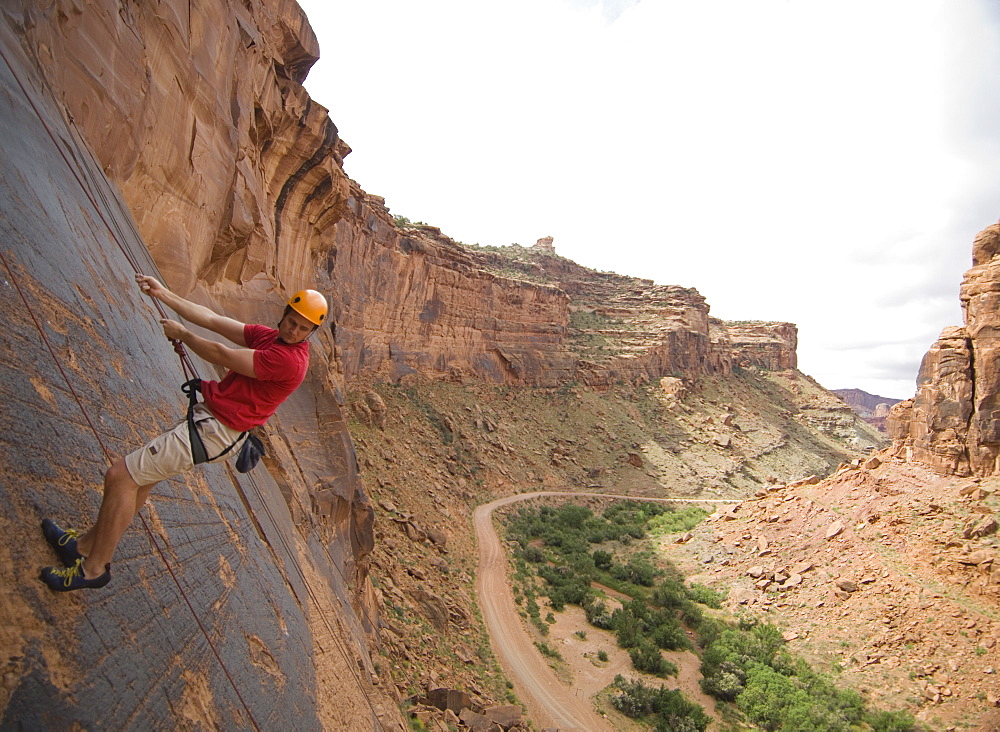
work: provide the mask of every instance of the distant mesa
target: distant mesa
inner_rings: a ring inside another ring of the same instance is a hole
[[[555,238],[549,236],[538,239],[532,249],[544,252],[548,254],[555,255],[556,253],[553,242]]]
[[[833,392],[852,408],[858,416],[882,432],[886,432],[886,419],[892,406],[903,400],[874,395],[859,389],[834,389]]]

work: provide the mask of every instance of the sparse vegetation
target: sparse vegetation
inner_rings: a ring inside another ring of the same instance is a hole
[[[385,615],[400,638],[390,637],[384,679],[404,693],[424,671],[435,669],[443,685],[464,689],[474,682],[489,699],[501,702],[510,694],[494,659],[482,663],[454,662],[454,653],[444,636],[415,621],[424,611],[413,602],[411,591],[422,586],[444,595],[473,618],[479,616],[467,579],[476,567],[474,544],[455,526],[470,506],[498,495],[535,490],[548,485],[585,485],[597,483],[623,491],[651,491],[658,483],[687,496],[703,488],[701,477],[716,469],[720,455],[705,449],[703,419],[720,414],[720,405],[735,403],[742,428],[740,451],[748,456],[716,495],[724,497],[729,490],[751,491],[769,476],[821,474],[845,459],[839,454],[824,454],[809,429],[790,417],[800,396],[788,390],[788,375],[748,375],[745,380],[706,378],[684,400],[685,411],[665,409],[656,384],[637,388],[623,381],[600,394],[579,383],[544,389],[407,379],[367,386],[385,401],[384,426],[375,425],[365,407],[365,390],[347,391],[345,411],[380,533],[373,556],[373,571],[385,600]],[[656,552],[644,551],[650,538],[664,544],[693,527],[706,513],[701,509],[689,516],[680,503],[672,511],[645,518],[645,529],[634,536],[624,527],[637,524],[642,504],[602,512],[616,519],[616,538],[582,544],[593,568],[580,564],[611,590],[598,590],[584,612],[598,626],[610,629],[617,591],[650,604],[654,591],[673,576]],[[512,562],[515,596],[536,639],[555,649],[562,619],[547,597],[552,586],[535,571],[541,566],[574,568],[543,539],[518,547]],[[431,545],[406,536],[401,518],[409,513],[422,528],[442,528],[449,533],[447,573],[427,564]],[[593,671],[607,673],[607,663],[630,660],[611,637],[592,629],[588,634]],[[624,460],[629,445],[663,447],[663,460],[653,450],[641,452],[648,464],[638,471]],[[693,604],[709,616],[710,595],[680,579]],[[748,390],[765,393],[768,399],[753,403],[754,423],[741,410]],[[468,643],[472,658],[489,645],[483,634]],[[745,719],[734,702],[722,719]],[[689,626],[683,630],[699,653],[698,637]],[[651,586],[638,583],[650,567],[655,573]],[[550,609],[561,622],[554,627],[544,621]],[[396,513],[383,511],[382,502],[395,503]],[[806,396],[813,387],[799,379]],[[407,574],[411,567],[426,578]],[[558,575],[571,586],[571,575]],[[481,620],[472,624],[482,634]],[[768,450],[786,432],[778,447]]]
[[[412,221],[407,217],[399,215],[393,215],[393,223],[399,228],[427,226],[429,225],[424,222],[420,221]]]
[[[859,692],[838,688],[829,677],[812,669],[805,661],[788,652],[778,628],[750,619],[729,623],[705,614],[704,607],[721,608],[722,595],[703,585],[688,585],[679,571],[663,559],[656,565],[636,546],[626,557],[611,549],[645,538],[650,527],[673,510],[667,505],[620,501],[612,504],[600,515],[578,505],[522,509],[508,519],[508,537],[517,544],[517,565],[535,569],[555,610],[570,603],[582,606],[591,625],[613,631],[620,647],[626,649],[636,670],[655,676],[675,675],[678,668],[663,657],[661,650],[693,650],[701,656],[702,691],[731,706],[734,716],[766,730],[870,730],[874,732],[903,732],[916,729],[914,719],[907,713],[871,710]],[[701,708],[678,694],[636,682],[617,681],[613,703],[621,712],[665,730],[704,730],[708,719]],[[631,600],[610,612],[591,584],[616,581],[630,590]],[[530,548],[532,557],[545,559],[529,565],[524,558]],[[698,645],[692,644],[687,629],[695,631]]]

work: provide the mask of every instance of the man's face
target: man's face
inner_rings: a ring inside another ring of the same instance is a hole
[[[292,309],[282,319],[278,325],[278,336],[280,340],[288,344],[295,344],[304,340],[315,330],[316,326],[304,317]]]

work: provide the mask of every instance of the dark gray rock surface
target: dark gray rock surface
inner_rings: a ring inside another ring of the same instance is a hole
[[[38,581],[38,570],[57,561],[38,528],[45,515],[67,526],[86,528],[96,515],[107,461],[131,450],[184,416],[181,363],[159,328],[158,315],[133,283],[136,269],[156,274],[124,204],[56,107],[9,27],[0,21],[0,127],[4,131],[0,154],[0,306],[4,318],[0,364],[0,527],[4,538],[0,552],[0,729],[154,729],[199,728],[321,729],[313,632],[317,626],[330,629],[326,651],[340,654],[343,683],[361,697],[357,668],[371,664],[364,650],[333,633],[344,625],[359,637],[367,620],[351,610],[345,556],[365,542],[354,532],[302,532],[293,524],[286,497],[263,465],[244,477],[226,465],[212,465],[161,484],[121,542],[107,589],[55,594]],[[349,444],[333,449],[339,472],[315,458],[302,471],[336,476],[327,482],[356,501],[354,521],[370,521]],[[324,413],[339,412],[336,404],[301,390],[287,409],[316,431]],[[377,727],[370,699],[367,710],[350,713],[357,729]],[[214,377],[211,367],[194,359],[201,376]],[[304,556],[311,566],[310,581],[300,567]]]

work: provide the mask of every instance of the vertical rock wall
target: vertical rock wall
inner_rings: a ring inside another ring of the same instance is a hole
[[[58,0],[46,3],[7,3],[8,15],[108,175],[120,187],[147,244],[170,286],[186,294],[201,280],[210,285],[226,280],[218,289],[221,296],[256,277],[265,277],[272,288],[293,291],[312,276],[313,247],[319,247],[316,225],[345,204],[349,181],[338,164],[345,149],[325,109],[311,101],[301,84],[319,52],[316,38],[299,6],[291,0],[197,3],[169,0],[157,3]]]
[[[564,346],[569,297],[558,287],[501,277],[486,270],[478,254],[454,242],[432,227],[396,229],[381,198],[368,195],[354,184],[349,200],[349,214],[335,224],[325,266],[330,277],[340,364],[347,379],[366,373],[393,379],[415,372],[448,377],[472,376],[490,382],[553,386],[572,375],[573,361]]]
[[[727,323],[731,340],[734,362],[742,366],[753,366],[773,371],[797,368],[797,327],[791,323]]]
[[[972,397],[972,416],[969,428],[969,457],[972,470],[978,475],[992,475],[1000,471],[1000,375],[1000,225],[996,224],[979,233],[974,243],[973,254],[973,268],[966,272],[960,291],[963,314],[972,350],[971,368],[974,375],[974,391]]]
[[[922,360],[917,380],[917,390],[914,398],[894,405],[887,419],[887,427],[898,456],[927,465],[944,474],[990,476],[1000,471],[1000,360],[1000,225],[992,225],[978,235],[973,246],[973,268],[966,272],[960,292],[965,327],[947,327]]]
[[[7,3],[5,19],[109,178],[118,185],[162,278],[176,291],[248,322],[274,323],[286,295],[308,285],[329,292],[330,283],[316,263],[322,259],[321,231],[345,212],[349,184],[340,155],[347,151],[325,109],[311,101],[301,84],[319,52],[315,36],[298,4],[287,0],[195,4],[174,0],[159,3],[77,2],[60,0],[49,3]],[[363,555],[353,556],[354,549],[370,545],[371,537],[354,538],[368,530],[372,515],[353,469],[353,448],[334,395],[343,390],[331,329],[324,329],[314,341],[306,393],[327,406],[294,413],[295,398],[271,421],[274,435],[287,423],[314,424],[318,410],[324,421],[321,450],[304,429],[282,432],[281,441],[327,464],[299,498],[306,507],[330,502],[330,494],[358,509],[319,517],[333,555],[348,562],[359,591],[364,582]]]
[[[485,256],[460,246],[430,228],[399,230],[381,200],[364,192],[343,172],[343,157],[350,152],[324,108],[310,99],[301,84],[320,51],[315,36],[299,6],[290,0],[228,0],[208,6],[172,0],[154,4],[57,0],[47,3],[9,3],[8,17],[110,178],[118,185],[167,284],[185,295],[220,307],[243,320],[265,320],[286,294],[309,284],[329,293],[334,307],[334,340],[325,340],[318,382],[340,396],[345,380],[361,375],[395,379],[415,371],[440,377],[471,376],[492,382],[552,386],[574,379],[598,387],[619,381],[655,379],[666,374],[728,373],[733,357],[709,331],[707,303],[694,290],[646,284],[605,310],[646,308],[644,333],[606,335],[635,342],[620,353],[596,360],[575,354],[566,340],[571,302],[600,287],[592,272],[552,254],[545,272],[558,287],[491,272]],[[770,368],[794,368],[794,354],[770,335],[752,344],[741,335],[737,357]]]
[[[43,515],[85,529],[97,514],[103,473],[109,462],[175,422],[183,413],[181,364],[159,330],[156,313],[136,290],[134,273],[154,266],[124,202],[63,113],[21,44],[24,30],[5,13],[0,24],[0,126],[12,133],[0,150],[0,305],[5,313],[4,346],[0,351],[0,391],[5,405],[0,432],[0,624],[0,729],[284,729],[293,721],[297,729],[383,729],[401,726],[394,704],[370,686],[363,628],[374,621],[357,602],[359,577],[366,552],[364,498],[358,494],[352,461],[338,468],[330,453],[354,457],[344,445],[305,453],[296,429],[335,432],[327,403],[302,392],[281,419],[295,424],[269,434],[271,459],[280,461],[281,471],[262,469],[243,476],[226,465],[211,465],[160,484],[118,548],[108,588],[57,595],[38,581],[38,569],[58,561],[38,529]],[[347,493],[355,507],[325,521],[312,516],[307,503],[295,521],[296,500],[324,476],[346,475],[347,487],[330,478],[324,485]],[[334,561],[344,541],[352,558]],[[211,376],[210,366],[193,359],[200,374]]]

